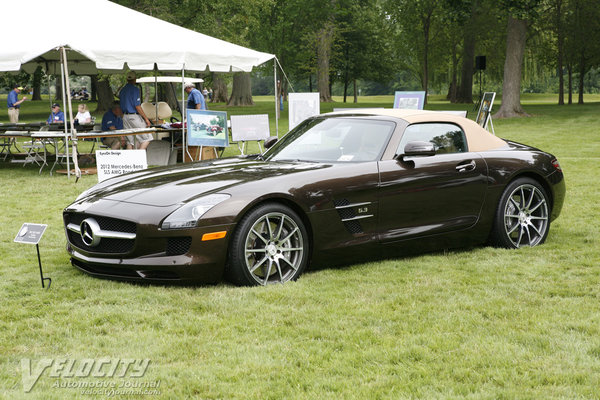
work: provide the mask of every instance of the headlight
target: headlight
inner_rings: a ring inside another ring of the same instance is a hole
[[[76,202],[85,197],[91,192],[94,187],[93,187],[84,191],[76,198]]]
[[[199,218],[201,217],[214,206],[231,197],[227,194],[213,194],[191,201],[175,211],[166,218],[161,225],[161,229],[180,229],[196,227]]]

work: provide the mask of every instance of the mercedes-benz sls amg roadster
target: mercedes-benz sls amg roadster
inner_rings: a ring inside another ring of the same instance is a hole
[[[73,265],[91,275],[115,279],[158,282],[219,282],[224,276],[239,285],[262,285],[296,280],[308,266],[353,263],[362,258],[394,257],[412,252],[487,244],[509,248],[539,245],[545,241],[552,221],[559,216],[565,195],[565,183],[560,166],[555,156],[535,148],[496,137],[469,119],[439,112],[408,110],[366,110],[325,114],[309,118],[281,138],[266,140],[264,154],[221,159],[148,169],[107,179],[84,192],[63,212],[67,246]]]

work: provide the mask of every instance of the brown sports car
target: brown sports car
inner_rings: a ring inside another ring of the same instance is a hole
[[[377,257],[485,243],[511,248],[540,245],[547,237],[551,221],[559,216],[565,195],[565,183],[557,158],[536,148],[496,138],[469,119],[437,112],[402,110],[366,110],[327,114],[309,118],[269,147],[264,154],[144,170],[108,179],[83,193],[63,211],[67,246],[73,265],[92,275],[117,279],[164,282],[217,282],[225,275],[236,284],[261,285],[295,280],[311,264],[329,265]]]

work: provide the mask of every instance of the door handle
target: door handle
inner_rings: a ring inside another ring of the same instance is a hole
[[[457,172],[461,173],[462,172],[471,171],[475,169],[476,167],[476,162],[473,160],[468,161],[470,162],[461,163],[458,165],[456,167]]]

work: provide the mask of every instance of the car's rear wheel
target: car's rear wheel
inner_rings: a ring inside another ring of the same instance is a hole
[[[308,260],[309,250],[309,243],[306,229],[300,217],[289,207],[276,203],[266,203],[255,208],[242,218],[236,230],[230,246],[228,272],[228,278],[235,283],[243,285],[264,285],[274,283],[284,283],[298,278],[305,268]]]
[[[503,193],[496,212],[493,230],[491,236],[491,243],[497,246],[509,248],[517,248],[525,246],[535,246],[544,242],[548,234],[550,225],[549,212],[550,207],[548,195],[542,186],[532,178],[519,178],[508,185]]]

